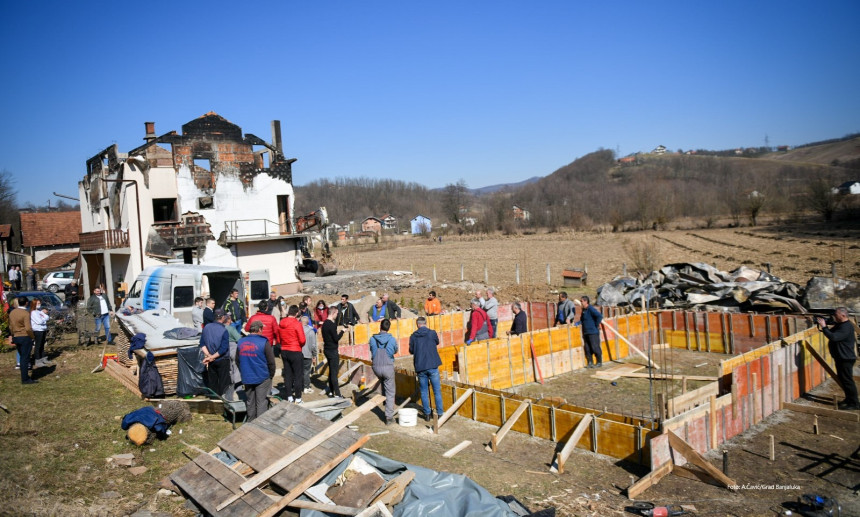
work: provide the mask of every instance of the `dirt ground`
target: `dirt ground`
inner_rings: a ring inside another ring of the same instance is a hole
[[[648,369],[644,368],[646,361],[637,356],[610,362],[605,360],[602,369],[582,369],[547,379],[543,384],[536,382],[516,387],[511,391],[537,399],[555,397],[574,405],[631,416],[650,419],[652,410],[656,413],[656,406],[652,407],[649,393],[653,393],[653,400],[656,405],[656,394],[663,393],[668,399],[682,394],[682,380],[653,380],[653,392],[649,387],[649,379],[623,377],[613,381],[593,377],[597,371],[605,371],[622,364],[638,364],[644,367],[636,373],[647,373]],[[732,356],[721,354],[673,349],[668,349],[654,355],[652,360],[662,368],[654,373],[670,373],[678,375],[718,376],[719,361]],[[697,381],[687,380],[687,390],[691,391],[705,385],[707,381]]]
[[[429,289],[435,289],[446,307],[466,306],[474,288],[497,287],[500,301],[504,303],[520,300],[554,300],[556,291],[562,284],[562,269],[567,268],[588,268],[588,287],[567,290],[573,293],[594,294],[596,287],[621,274],[626,262],[629,274],[636,274],[634,262],[624,250],[624,242],[648,239],[658,241],[658,265],[683,262],[706,262],[728,272],[743,265],[764,270],[769,262],[772,274],[804,286],[813,275],[829,275],[834,261],[839,276],[860,282],[860,221],[837,223],[831,226],[820,223],[733,228],[703,229],[696,228],[634,233],[607,233],[577,232],[508,236],[476,236],[444,237],[442,243],[420,239],[395,244],[382,240],[380,244],[359,247],[339,246],[334,252],[343,269],[413,271],[416,278],[415,286],[394,289],[397,299],[421,305]],[[520,269],[520,285],[516,281],[517,264]],[[550,282],[547,284],[547,264],[550,270]]]
[[[217,415],[195,415],[193,421],[175,426],[171,438],[144,448],[131,446],[118,426],[122,415],[144,404],[105,373],[90,374],[101,354],[101,347],[79,348],[71,336],[64,345],[48,347],[56,366],[39,372],[40,384],[22,387],[12,351],[0,352],[0,400],[12,413],[0,413],[0,515],[128,515],[145,512],[192,516],[179,497],[157,493],[161,479],[187,462],[193,446],[208,450],[230,432],[230,424]],[[595,287],[621,273],[626,257],[621,242],[647,234],[596,234],[570,233],[490,238],[445,238],[442,243],[411,244],[396,248],[337,249],[338,259],[358,270],[413,270],[416,274],[407,281],[391,276],[374,284],[331,284],[320,297],[333,302],[338,292],[358,293],[388,288],[403,306],[420,305],[429,290],[434,288],[448,307],[464,306],[474,290],[489,284],[499,288],[500,301],[554,299],[562,268],[589,266],[589,286],[568,292],[593,294]],[[361,432],[389,431],[371,438],[368,447],[392,458],[425,467],[465,474],[496,495],[511,494],[533,510],[555,506],[561,516],[631,515],[624,489],[647,472],[642,468],[576,448],[563,475],[549,474],[548,467],[559,444],[511,432],[494,455],[483,448],[497,428],[454,416],[436,435],[420,422],[417,427],[383,426],[381,409],[358,420]],[[671,475],[639,497],[656,503],[693,504],[697,516],[776,516],[780,508],[808,492],[836,498],[843,503],[843,515],[860,515],[860,459],[857,454],[860,424],[820,417],[821,435],[812,434],[812,415],[781,410],[727,444],[730,476],[742,487],[736,492]],[[661,263],[706,261],[724,270],[771,263],[773,273],[803,285],[812,274],[829,274],[831,261],[836,261],[840,276],[860,281],[860,224],[850,227],[790,226],[711,230],[689,229],[647,233],[663,238]],[[620,379],[617,386],[591,378],[588,370],[557,381],[572,404],[599,388],[617,405],[642,411],[648,404],[630,397],[647,389],[647,380]],[[669,363],[680,371],[708,360],[710,364],[692,370],[712,375],[719,360],[715,354],[686,352]],[[130,451],[147,472],[138,477],[105,461],[105,457]],[[473,444],[452,458],[444,459],[441,454],[467,439]],[[768,434],[776,436],[776,462],[767,460]],[[830,380],[814,394],[835,393],[839,389]],[[516,263],[521,265],[521,285],[515,284]],[[550,263],[551,285],[546,284],[546,263]],[[721,465],[718,451],[710,459],[715,466]],[[323,388],[323,379],[314,379],[317,389]],[[539,388],[550,397],[546,384]],[[483,282],[486,262],[488,282]]]

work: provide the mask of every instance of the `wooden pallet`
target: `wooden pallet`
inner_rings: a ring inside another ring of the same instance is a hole
[[[254,488],[245,492],[241,487],[255,477],[246,478],[208,454],[202,454],[170,475],[170,479],[192,500],[213,516],[271,515],[320,479],[341,461],[367,441],[367,437],[346,428],[342,428],[271,476],[268,481],[271,489],[288,494],[282,498],[273,498]],[[242,465],[246,465],[258,472],[265,471],[293,452],[331,428],[332,423],[297,405],[284,403],[276,405],[252,422],[245,424],[219,442],[219,448],[238,458]],[[231,499],[236,499],[219,510],[221,504]],[[385,399],[380,396],[373,407]]]

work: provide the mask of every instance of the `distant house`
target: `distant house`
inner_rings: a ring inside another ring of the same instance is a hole
[[[65,212],[25,212],[20,214],[22,248],[25,253],[29,255],[33,262],[38,262],[57,252],[78,252],[82,225],[80,211],[69,211]]]
[[[515,220],[529,221],[530,217],[530,212],[527,210],[517,205],[513,205],[512,212],[513,210],[513,216]]]
[[[382,232],[383,223],[381,219],[374,217],[368,217],[362,221],[361,226],[362,232],[372,232],[378,234]]]
[[[734,150],[734,154],[737,155],[742,155],[744,152],[744,150],[740,148],[738,148]]]
[[[477,219],[473,217],[466,217],[461,219],[462,224],[466,226],[473,226],[477,223]]]
[[[833,189],[833,194],[854,195],[860,195],[860,181],[854,181],[846,182]]]
[[[661,145],[658,145],[653,151],[652,149],[652,154],[655,154],[660,155],[665,154],[666,150],[667,150],[665,146]]]
[[[413,235],[417,235],[429,233],[432,229],[432,224],[431,219],[419,214],[410,221],[411,225],[411,232]]]
[[[777,151],[780,152],[786,152],[789,150],[789,146],[787,145],[781,145],[777,147]]]
[[[630,165],[635,164],[636,160],[636,156],[629,156],[621,158],[617,161],[617,162],[622,165]]]
[[[381,218],[382,224],[383,229],[390,230],[395,230],[397,227],[397,219],[390,214],[386,214]]]

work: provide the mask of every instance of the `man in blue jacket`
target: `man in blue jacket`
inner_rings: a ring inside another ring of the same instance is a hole
[[[385,406],[386,426],[393,422],[395,406],[395,383],[394,360],[395,355],[398,351],[398,344],[394,336],[388,333],[391,324],[389,319],[383,319],[380,325],[380,332],[372,336],[369,341],[369,348],[372,361],[372,370],[379,379],[386,399]]]
[[[432,413],[429,401],[428,381],[432,386],[435,398],[435,404],[437,415],[441,417],[443,413],[443,405],[438,367],[442,364],[437,348],[440,342],[438,335],[435,331],[426,327],[426,318],[420,317],[416,319],[417,330],[410,336],[409,351],[413,356],[415,370],[418,376],[422,404],[425,420],[430,421]]]
[[[229,336],[224,325],[227,318],[226,313],[221,309],[214,310],[215,321],[205,326],[202,332],[199,345],[204,354],[203,364],[206,368],[204,376],[206,385],[220,396],[224,397],[231,382],[230,375],[229,342]]]
[[[588,296],[581,296],[582,310],[582,314],[581,319],[584,350],[587,363],[586,368],[602,367],[602,355],[599,331],[601,322],[603,318],[601,312],[594,307],[590,305],[590,300]],[[592,364],[592,354],[595,358],[594,364]]]
[[[237,344],[236,360],[247,397],[246,406],[247,421],[252,421],[268,409],[268,401],[267,397],[271,389],[272,382],[275,372],[275,360],[273,348],[266,337],[262,335],[263,321],[257,320],[250,323],[249,329],[251,334],[240,339]]]
[[[835,362],[837,375],[837,380],[845,395],[845,399],[837,404],[839,410],[860,410],[857,387],[853,377],[853,370],[856,359],[856,343],[854,327],[850,321],[847,307],[838,307],[834,313],[832,329],[827,327],[827,322],[821,317],[817,318],[817,323],[819,328],[829,341],[828,345],[829,351]]]

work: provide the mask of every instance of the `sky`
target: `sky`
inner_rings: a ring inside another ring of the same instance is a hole
[[[622,156],[664,145],[671,150],[735,148],[802,144],[860,132],[860,36],[860,1],[589,2],[561,1],[292,1],[74,2],[62,1],[28,2],[0,0],[0,169],[12,177],[20,204],[56,204],[54,192],[75,197],[89,158],[115,142],[123,153],[143,144],[144,122],[153,121],[160,136],[212,110],[264,140],[271,140],[270,120],[281,120],[285,155],[299,159],[293,166],[294,185],[327,178],[361,177],[413,181],[434,189],[462,179],[473,188],[543,176],[598,148],[612,149]]]

